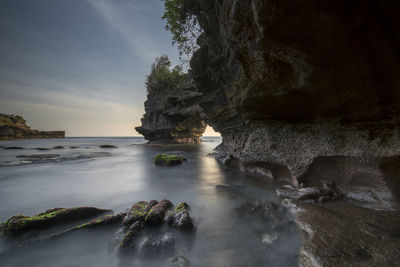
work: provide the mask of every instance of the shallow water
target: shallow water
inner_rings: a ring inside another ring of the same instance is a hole
[[[275,184],[247,177],[218,163],[210,154],[220,142],[220,138],[208,138],[200,145],[179,145],[157,146],[144,145],[144,138],[68,138],[59,140],[38,140],[6,141],[0,142],[0,216],[0,222],[16,214],[33,215],[54,207],[93,206],[112,209],[116,212],[124,211],[138,201],[156,199],[156,200],[169,199],[175,204],[183,200],[191,206],[190,214],[194,220],[195,231],[190,233],[173,230],[164,225],[161,229],[147,229],[146,233],[157,230],[174,232],[175,238],[174,251],[168,254],[146,257],[140,255],[140,251],[133,251],[127,254],[118,254],[117,247],[123,233],[123,228],[119,225],[72,233],[56,240],[48,240],[44,237],[48,234],[62,230],[72,225],[50,229],[17,241],[8,240],[0,235],[0,266],[161,266],[165,259],[174,255],[182,255],[191,261],[192,266],[297,266],[297,254],[302,241],[296,228],[290,223],[286,224],[278,230],[272,228],[269,222],[250,216],[244,216],[235,209],[245,202],[269,202],[280,203],[274,192]],[[154,166],[153,159],[157,153],[168,153],[183,156],[188,160],[179,166],[169,167]],[[219,184],[234,185],[235,193],[218,192],[215,187]],[[113,145],[117,148],[99,148],[102,144]],[[12,146],[24,147],[24,149],[3,149]],[[63,149],[54,149],[55,146],[63,146]]]

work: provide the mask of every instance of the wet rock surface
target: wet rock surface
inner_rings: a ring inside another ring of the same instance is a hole
[[[167,211],[173,206],[171,202],[169,200],[163,199],[165,200],[162,200],[154,206],[151,209],[145,219],[145,222],[151,224],[157,225],[162,224],[164,217]]]
[[[10,218],[5,222],[1,224],[0,228],[1,232],[5,235],[13,235],[22,234],[32,230],[36,230],[41,229],[57,224],[61,224],[72,221],[92,217],[104,213],[110,212],[112,210],[100,209],[93,207],[76,207],[74,208],[57,208],[51,209],[39,214],[33,216],[19,215],[14,216]]]
[[[193,223],[191,218],[189,214],[189,210],[190,208],[188,204],[184,202],[179,202],[174,208],[172,212],[168,214],[167,219],[166,219],[168,224],[173,226],[177,228],[186,229],[192,229],[193,227]]]
[[[154,163],[157,165],[168,166],[172,166],[182,164],[186,159],[182,157],[173,155],[161,154],[157,154],[154,159]]]
[[[298,200],[284,200],[282,204],[286,206],[295,216],[296,223],[302,231],[306,241],[299,251],[299,262],[300,266],[396,266],[400,264],[400,212],[395,210],[390,211],[386,210],[374,210],[355,206],[346,202],[341,200],[323,203],[324,204],[305,203]]]
[[[53,237],[58,237],[69,233],[74,231],[88,229],[97,227],[102,226],[110,225],[118,223],[120,223],[126,215],[126,213],[119,213],[115,215],[109,214],[102,216],[87,223],[82,224],[69,229],[59,233],[51,234],[50,237],[55,238]]]
[[[141,121],[142,126],[134,128],[151,143],[158,143],[162,144],[175,143],[191,143],[196,144],[201,142],[200,138],[206,129],[205,116],[198,103],[202,95],[189,81],[180,85],[172,90],[161,95],[153,95],[149,94],[145,103],[145,114]]]
[[[276,190],[277,195],[282,198],[287,198],[301,200],[312,200],[320,202],[323,202],[331,200],[336,200],[342,197],[343,195],[336,187],[336,186],[333,182],[329,182],[325,181],[322,187],[313,187],[295,188],[291,186],[286,185],[281,188]]]
[[[129,228],[127,232],[124,236],[119,245],[119,248],[131,248],[135,246],[136,245],[135,241],[139,238],[143,231],[145,226],[143,222],[139,221],[134,222]]]

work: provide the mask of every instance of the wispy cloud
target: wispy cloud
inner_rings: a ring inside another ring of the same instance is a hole
[[[155,57],[159,56],[159,50],[151,39],[137,31],[137,27],[132,27],[132,23],[128,23],[129,19],[124,13],[120,6],[116,6],[115,1],[114,2],[107,0],[87,0],[102,16],[107,23],[120,34],[131,47],[132,51],[143,61],[143,63],[149,64],[153,61]],[[144,11],[149,8],[131,3],[127,3],[130,10],[136,10],[137,12]]]

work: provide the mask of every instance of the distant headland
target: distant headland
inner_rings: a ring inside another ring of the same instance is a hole
[[[26,124],[26,120],[22,116],[16,115],[9,115],[0,113],[0,140],[25,139],[32,139],[55,138],[65,138],[65,131],[44,131],[34,130]]]

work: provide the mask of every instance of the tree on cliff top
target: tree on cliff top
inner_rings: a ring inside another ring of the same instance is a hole
[[[156,58],[154,63],[152,65],[150,74],[147,77],[146,83],[147,93],[153,95],[158,95],[165,94],[165,92],[169,92],[179,87],[180,84],[187,78],[187,74],[182,72],[182,68],[178,65],[171,69],[171,63],[167,55],[163,55],[163,56]]]
[[[184,65],[190,59],[193,52],[198,49],[197,40],[202,31],[197,17],[194,11],[194,3],[189,0],[163,0],[165,9],[162,17],[166,22],[166,30],[170,31],[172,35],[172,44],[177,44],[180,56],[180,59]]]

